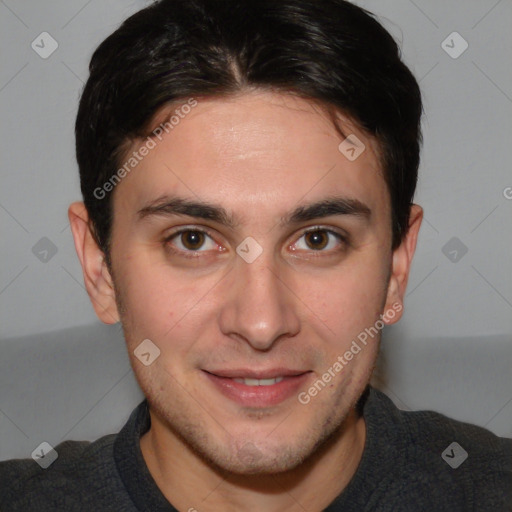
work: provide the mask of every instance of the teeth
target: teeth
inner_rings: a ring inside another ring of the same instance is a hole
[[[238,383],[244,384],[248,386],[270,386],[280,382],[283,380],[283,377],[279,377],[275,378],[265,379],[241,378],[234,378],[233,380]]]

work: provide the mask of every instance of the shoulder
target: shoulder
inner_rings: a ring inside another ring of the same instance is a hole
[[[57,457],[53,463],[44,470],[34,459],[14,459],[0,462],[0,509],[5,512],[23,510],[83,510],[84,504],[93,499],[100,503],[104,496],[116,493],[117,477],[113,454],[113,446],[116,436],[112,433],[93,442],[85,441],[65,441],[54,447]]]
[[[421,459],[429,460],[431,456],[440,457],[447,467],[453,470],[461,468],[469,474],[479,477],[502,475],[512,476],[512,439],[500,437],[481,427],[450,418],[442,414],[431,411],[421,411],[409,412],[401,411],[404,424],[409,435],[410,447],[410,453],[415,455]]]
[[[499,511],[512,510],[512,439],[502,438],[481,427],[452,419],[442,414],[431,411],[402,411],[395,407],[389,398],[381,393],[377,393],[377,398],[389,412],[388,417],[392,424],[400,434],[401,440],[395,440],[400,453],[401,469],[401,482],[406,483],[400,492],[421,496],[427,496],[431,504],[443,503],[464,504],[467,510],[492,510]]]

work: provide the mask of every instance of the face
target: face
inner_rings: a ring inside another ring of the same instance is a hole
[[[400,290],[394,278],[390,203],[374,141],[346,120],[340,125],[346,135],[355,134],[366,148],[354,161],[337,148],[343,140],[327,117],[310,102],[290,96],[266,92],[251,92],[227,99],[202,99],[165,135],[117,186],[113,197],[112,270],[117,305],[135,375],[151,406],[153,423],[218,467],[243,474],[290,470],[314,452],[320,443],[339,431],[370,378],[378,350],[382,314],[394,310],[384,320],[391,324],[400,317]],[[161,354],[146,367],[133,353],[143,340],[151,340]],[[145,141],[139,141],[129,152],[139,149]],[[159,123],[168,112],[161,112]]]

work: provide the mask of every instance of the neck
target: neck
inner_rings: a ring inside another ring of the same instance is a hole
[[[301,512],[305,510],[320,511],[327,507],[346,487],[355,473],[364,449],[366,434],[364,419],[352,410],[339,430],[310,457],[294,469],[279,474],[247,475],[235,474],[213,467],[198,455],[182,440],[161,423],[156,415],[151,412],[151,429],[141,437],[140,444],[142,453],[149,470],[156,483],[168,501],[179,510],[206,512],[222,510],[226,512],[254,512],[264,510],[271,512]]]

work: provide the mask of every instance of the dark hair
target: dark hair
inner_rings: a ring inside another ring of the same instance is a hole
[[[421,94],[416,80],[400,58],[400,50],[391,36],[374,18],[372,14],[346,1],[340,0],[160,0],[130,17],[95,50],[90,63],[90,74],[80,101],[75,129],[77,158],[84,201],[92,222],[93,233],[109,262],[112,213],[112,193],[103,199],[95,191],[115,175],[128,143],[146,134],[154,117],[163,107],[191,97],[228,95],[242,92],[246,89],[259,88],[287,92],[314,100],[332,112],[341,112],[376,139],[379,146],[384,177],[391,197],[393,249],[399,246],[408,229],[408,219],[416,185],[421,141],[420,119],[422,111]]]

